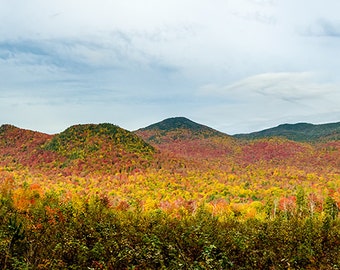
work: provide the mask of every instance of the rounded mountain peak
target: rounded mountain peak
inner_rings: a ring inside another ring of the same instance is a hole
[[[207,127],[190,120],[190,119],[183,117],[172,117],[151,125],[145,128],[142,129],[145,130],[152,130],[156,129],[165,131],[169,131],[177,129],[183,129],[196,130],[194,131],[205,129],[211,129]]]
[[[216,137],[229,137],[225,134],[207,126],[197,123],[191,120],[184,117],[172,117],[138,130],[134,132],[148,142],[153,141],[160,142],[164,140],[166,141],[171,140],[188,140],[203,138]]]

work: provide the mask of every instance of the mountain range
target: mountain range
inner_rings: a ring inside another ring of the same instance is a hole
[[[1,125],[0,130],[0,165],[9,166],[23,166],[38,170],[43,170],[47,173],[61,173],[65,175],[74,174],[87,175],[93,173],[135,172],[152,167],[157,168],[167,166],[171,163],[176,164],[179,158],[184,167],[191,163],[198,167],[204,164],[211,164],[217,160],[219,164],[252,164],[258,162],[278,162],[282,164],[302,164],[301,166],[311,166],[321,164],[326,160],[332,166],[340,168],[339,150],[340,146],[340,122],[320,125],[315,125],[304,123],[280,125],[276,127],[248,134],[240,134],[231,136],[183,117],[169,118],[141,129],[131,132],[110,123],[96,124],[75,125],[58,134],[50,135],[20,128],[10,125]]]
[[[331,123],[315,125],[308,123],[284,124],[271,128],[245,134],[238,134],[230,136],[239,139],[245,139],[249,140],[274,137],[279,137],[294,141],[305,142],[311,142],[320,140],[327,141],[340,139],[340,122]],[[169,118],[136,131],[136,133],[141,135],[148,140],[155,141],[169,132],[174,132],[173,138],[177,138],[176,133],[180,134],[183,138],[183,130],[189,131],[188,137],[193,138],[205,138],[215,136],[229,136],[226,134],[203,125],[199,124],[184,117],[175,117],[173,118]]]
[[[276,127],[271,128],[260,131],[247,134],[240,134],[234,135],[235,138],[250,139],[256,139],[272,137],[281,137],[289,139],[294,141],[309,142],[321,140],[340,140],[340,122],[335,123],[314,125],[309,123],[283,124]]]

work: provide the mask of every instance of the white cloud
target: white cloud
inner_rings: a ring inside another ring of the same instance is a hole
[[[327,83],[319,82],[316,80],[319,75],[309,72],[291,73],[285,72],[283,73],[267,73],[253,76],[245,79],[230,86],[225,89],[227,91],[248,91],[267,96],[265,95],[271,96],[285,100],[308,100],[314,98],[318,98],[322,95],[332,94],[336,93],[339,88],[335,85]]]
[[[236,82],[226,86],[208,85],[202,86],[199,90],[197,94],[203,98],[208,99],[213,99],[216,104],[205,109],[204,114],[216,119],[221,119],[219,122],[223,121],[222,119],[227,119],[230,125],[220,126],[223,130],[228,128],[231,133],[242,132],[242,127],[248,131],[257,125],[264,128],[284,122],[291,122],[312,121],[322,121],[327,122],[327,118],[333,121],[340,117],[340,112],[339,108],[340,100],[340,85],[324,82],[322,76],[309,72],[302,72],[300,73],[268,73],[255,75]]]
[[[203,1],[114,0],[56,1],[34,0],[29,1],[11,0],[0,0],[0,18],[3,26],[0,30],[0,71],[2,78],[0,85],[0,96],[2,103],[0,115],[12,115],[0,118],[0,122],[7,120],[24,123],[27,112],[32,111],[32,119],[41,115],[55,123],[70,122],[81,122],[105,120],[132,129],[141,127],[138,123],[151,123],[163,117],[182,115],[201,120],[206,124],[213,122],[227,132],[267,125],[281,121],[300,121],[304,119],[334,119],[334,115],[339,117],[339,76],[340,64],[336,56],[340,54],[338,34],[339,30],[338,12],[340,5],[338,0],[315,1],[271,0],[229,0]],[[37,119],[29,124],[37,123],[43,131],[47,121]],[[23,114],[14,113],[15,104],[20,104]],[[111,106],[116,109],[102,109]],[[201,95],[196,95],[199,87]]]
[[[207,95],[230,96],[230,94],[242,95],[251,94],[277,97],[283,99],[295,99],[297,100],[302,99],[317,98],[321,95],[328,94],[335,94],[339,93],[340,86],[329,83],[323,82],[320,75],[312,72],[281,72],[277,73],[267,73],[251,76],[226,86],[206,85],[202,86],[199,92],[200,94]]]

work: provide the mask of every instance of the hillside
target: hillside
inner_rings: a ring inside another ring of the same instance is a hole
[[[167,141],[170,140],[188,139],[199,138],[201,139],[216,136],[228,136],[223,133],[201,124],[199,124],[184,117],[172,117],[174,118],[169,118],[157,123],[147,126],[134,132],[139,135],[148,141],[152,141],[156,143],[159,143],[165,140]]]
[[[184,117],[176,117],[172,118],[169,118],[162,121],[140,129],[134,132],[141,138],[155,147],[163,151],[169,152],[183,157],[198,157],[202,158],[219,157],[225,157],[233,152],[235,140],[228,135],[201,124],[192,121]]]
[[[38,132],[19,128],[12,125],[5,124],[0,127],[0,145],[1,149],[8,149],[16,148],[16,150],[22,149],[23,150],[36,146],[53,136]]]
[[[333,140],[337,138],[339,123],[322,125],[302,124],[290,125],[286,124],[270,129],[255,133],[233,137],[182,117],[170,118],[133,132],[128,131],[112,124],[95,124],[75,125],[56,135],[49,135],[39,132],[22,129],[9,125],[0,126],[0,165],[9,166],[24,166],[33,170],[37,169],[49,173],[69,175],[108,174],[119,172],[135,172],[156,165],[156,168],[172,168],[179,165],[199,167],[205,165],[205,169],[213,165],[228,167],[232,164],[238,164],[244,166],[263,162],[298,166],[302,168],[327,165],[332,170],[340,167],[339,146],[339,141]],[[314,144],[308,143],[313,139]]]
[[[118,171],[133,171],[146,167],[152,159],[156,151],[152,146],[146,143],[137,136],[130,132],[112,124],[88,124],[86,125],[75,125],[56,135],[49,135],[37,132],[22,129],[9,125],[5,125],[0,128],[0,151],[2,164],[7,165],[19,164],[33,168],[38,168],[52,172],[70,174],[107,173],[114,173]]]
[[[53,136],[42,133],[34,131],[19,128],[12,125],[6,125],[8,124],[0,126],[0,160],[1,164],[5,165],[9,165],[20,164],[26,166],[37,164],[43,162],[49,162],[44,152],[41,147],[46,141],[52,138]],[[51,156],[52,159],[56,158]]]
[[[97,124],[75,125],[56,135],[49,141],[45,144],[43,149],[58,153],[61,158],[59,162],[60,167],[71,173],[78,172],[82,174],[95,173],[112,173],[126,171],[132,171],[144,168],[152,159],[155,152],[154,148],[142,140],[132,133],[115,125],[114,124]]]
[[[71,159],[80,158],[85,158],[99,151],[101,151],[107,155],[120,153],[123,154],[141,154],[141,156],[146,157],[150,156],[150,154],[154,153],[154,149],[131,132],[121,128],[112,124],[105,123],[103,124],[94,124],[76,125],[68,128],[64,131],[54,136],[43,148],[57,152]]]
[[[214,163],[221,167],[226,168],[232,164],[237,164],[241,166],[246,167],[252,164],[271,164],[267,166],[293,166],[313,170],[313,168],[324,168],[328,167],[329,170],[337,170],[340,166],[339,145],[338,141],[334,141],[336,138],[338,123],[322,125],[302,124],[291,125],[285,124],[278,127],[256,133],[252,133],[248,135],[230,136],[182,117],[170,118],[142,129],[136,130],[136,134],[159,150],[162,154],[169,153],[177,157],[184,158],[187,164],[189,160],[196,163],[196,167],[204,164],[211,169]],[[314,144],[310,143],[313,138]]]
[[[272,137],[282,137],[291,140],[304,142],[321,141],[340,140],[340,122],[336,122],[338,123],[334,123],[315,125],[307,123],[287,124],[283,124],[276,127],[271,128],[260,131],[247,134],[240,134],[234,135],[235,138],[252,140],[253,139],[258,139]]]

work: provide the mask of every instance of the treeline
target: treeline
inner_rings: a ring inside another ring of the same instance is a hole
[[[36,196],[29,199],[33,201],[26,209],[19,209],[14,205],[12,191],[3,189],[0,196],[0,269],[7,269],[338,269],[340,265],[340,223],[337,206],[331,198],[326,199],[324,210],[321,213],[306,211],[303,200],[298,201],[294,211],[280,210],[264,219],[251,218],[243,219],[234,216],[221,220],[202,205],[193,212],[176,218],[161,210],[146,212],[141,209],[130,210],[123,207],[113,208],[105,196],[93,196],[80,201],[64,200],[53,191],[48,192],[42,197]]]

